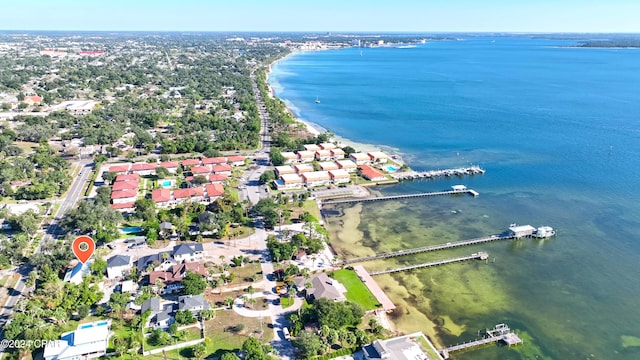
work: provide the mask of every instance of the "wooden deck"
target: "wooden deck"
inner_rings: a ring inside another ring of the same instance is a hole
[[[484,260],[488,259],[488,253],[484,252],[479,252],[467,256],[454,258],[431,262],[408,266],[390,269],[375,272],[371,272],[370,275],[372,276],[399,272],[430,267],[433,267],[447,264],[460,262],[477,259]]]
[[[439,196],[446,195],[469,194],[476,197],[480,194],[476,191],[471,189],[465,189],[461,190],[450,190],[434,192],[420,193],[397,195],[386,196],[378,197],[358,198],[339,200],[322,201],[322,205],[340,204],[347,203],[369,202],[390,200],[407,199],[427,197]]]
[[[448,359],[451,352],[460,351],[492,343],[502,342],[509,346],[522,344],[523,340],[505,324],[498,324],[492,329],[486,331],[487,337],[473,341],[472,341],[441,349],[440,352],[444,359]]]

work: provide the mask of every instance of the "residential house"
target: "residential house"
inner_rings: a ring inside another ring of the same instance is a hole
[[[306,152],[307,151],[314,152],[318,150],[321,150],[321,148],[319,145],[313,144],[305,144],[303,146]]]
[[[315,159],[318,161],[328,161],[332,159],[332,155],[330,150],[317,150],[315,153]]]
[[[331,180],[330,176],[329,176],[328,172],[324,171],[314,171],[312,172],[306,172],[301,174],[301,178],[302,177],[306,185],[310,187],[321,186],[325,186],[329,184]]]
[[[333,143],[326,142],[324,143],[320,143],[319,146],[322,150],[330,150],[338,148],[336,147],[338,146]]]
[[[223,196],[225,191],[221,183],[216,183],[214,184],[205,184],[206,198],[208,198],[210,202],[211,201]]]
[[[233,166],[243,166],[245,163],[245,157],[243,156],[238,155],[234,156],[229,156],[227,160]]]
[[[320,170],[324,171],[335,170],[339,169],[338,165],[335,162],[329,161],[325,162],[322,162],[318,163]]]
[[[385,163],[389,160],[389,156],[383,152],[378,151],[374,151],[372,152],[368,152],[367,155],[369,156],[371,163]]]
[[[202,175],[206,175],[210,174],[212,170],[211,169],[209,166],[195,166],[190,169],[190,170],[193,176]]]
[[[130,256],[120,255],[115,255],[107,260],[107,265],[106,269],[108,278],[111,279],[121,278],[125,276],[131,269],[132,264],[132,260]]]
[[[174,265],[166,271],[156,271],[149,273],[148,282],[151,286],[155,286],[155,285],[159,279],[164,286],[163,293],[168,294],[174,293],[182,290],[183,286],[181,282],[189,272],[198,274],[204,277],[207,275],[207,270],[203,264],[199,263],[191,263],[186,262]]]
[[[291,189],[299,188],[303,187],[304,183],[302,177],[297,174],[285,174],[281,176],[280,175],[280,179],[275,181],[276,186],[278,190]]]
[[[210,174],[208,178],[211,183],[222,183],[227,180],[229,175],[227,174]]]
[[[84,275],[89,275],[91,272],[90,268],[91,260],[84,263],[78,261],[76,265],[66,271],[63,281],[65,282],[69,282],[74,284],[78,284],[82,283]]]
[[[132,165],[130,171],[134,173],[138,174],[142,176],[154,175],[156,171],[157,163],[153,162],[155,163],[136,163]]]
[[[137,190],[139,186],[138,181],[128,180],[124,180],[126,181],[118,181],[114,182],[112,187],[112,191],[131,190]]]
[[[364,360],[441,360],[442,358],[434,349],[433,353],[436,354],[437,358],[430,357],[425,354],[421,348],[419,340],[420,337],[428,341],[421,333],[416,333],[410,335],[402,336],[384,340],[374,340],[371,344],[363,346],[363,350]]]
[[[156,204],[157,206],[162,207],[166,207],[171,205],[172,201],[171,190],[169,189],[156,189],[152,191],[152,199]]]
[[[336,149],[331,149],[330,151],[332,155],[332,159],[335,160],[337,160],[344,159],[346,154],[343,149],[338,148],[334,148]]]
[[[113,191],[111,195],[111,199],[113,204],[128,203],[135,202],[138,194],[137,189],[133,190],[129,189],[130,190]]]
[[[299,292],[305,291],[308,298],[313,299],[326,298],[335,301],[342,301],[346,300],[345,296],[346,290],[343,285],[336,280],[331,278],[325,273],[317,273],[308,278],[301,276],[293,279],[296,287]],[[307,283],[311,283],[311,288],[306,288]]]
[[[90,323],[80,324],[75,331],[66,332],[61,335],[60,340],[51,341],[46,344],[43,355],[44,360],[64,360],[91,359],[105,356],[109,343],[111,320],[101,320]]]
[[[173,224],[169,222],[165,221],[165,222],[160,223],[160,229],[159,234],[162,236],[170,236],[174,234],[174,228],[175,228]]]
[[[349,159],[358,165],[368,164],[372,161],[369,155],[365,153],[353,153],[349,155]]]
[[[183,160],[180,162],[182,166],[186,168],[186,167],[199,166],[200,164],[200,160],[198,159],[185,159],[187,160]]]
[[[178,301],[178,310],[187,310],[191,311],[194,315],[198,315],[199,312],[203,310],[208,310],[211,308],[209,303],[204,299],[203,295],[189,295],[185,296],[179,296]]]
[[[376,181],[385,180],[386,176],[382,173],[379,171],[368,165],[362,165],[359,167],[359,171],[361,175],[361,176],[370,181]]]
[[[351,181],[350,173],[345,170],[339,169],[335,169],[337,170],[332,170],[328,171],[328,173],[330,177],[333,184],[348,183]]]
[[[227,163],[227,158],[225,157],[214,157],[212,158],[203,158],[202,161],[202,165],[212,165],[223,164]]]
[[[131,164],[122,164],[118,165],[113,165],[108,168],[108,171],[111,172],[120,174],[124,174],[128,172],[131,166]]]
[[[284,164],[292,164],[297,162],[298,160],[298,155],[297,155],[293,152],[281,152],[281,154],[284,159]]]
[[[32,95],[30,96],[25,96],[23,100],[23,103],[25,103],[31,106],[35,105],[39,105],[42,101],[42,97],[36,95]]]
[[[137,185],[139,183],[139,179],[140,175],[138,174],[119,174],[121,175],[117,175],[114,182],[130,181],[134,181]]]
[[[298,164],[294,166],[294,169],[297,174],[301,174],[307,172],[313,172],[314,170],[314,169],[313,165],[309,164]]]
[[[345,170],[350,173],[358,171],[357,170],[357,164],[354,162],[350,160],[336,160],[336,164],[338,165],[339,169],[341,169]]]
[[[179,262],[187,261],[192,262],[202,260],[205,255],[204,249],[202,244],[198,243],[183,243],[185,244],[176,245],[173,249],[173,256],[176,261]]]
[[[130,202],[126,203],[122,203],[110,204],[110,207],[115,210],[117,210],[121,212],[131,212],[135,211],[135,202]]]
[[[220,164],[216,165],[212,165],[212,169],[213,173],[218,174],[225,174],[229,176],[232,174],[232,167],[228,164]]]
[[[178,162],[172,161],[169,161],[165,162],[161,162],[159,165],[159,167],[165,168],[169,173],[175,174],[177,172],[178,164],[179,166]]]
[[[284,166],[276,166],[275,169],[276,177],[279,177],[284,174],[292,174],[296,173],[294,167],[286,165],[282,165]]]
[[[137,262],[137,268],[139,272],[145,272],[149,267],[153,271],[157,271],[161,270],[165,271],[177,262],[171,257],[171,252],[162,252],[146,256],[140,257]]]
[[[149,326],[155,329],[168,329],[171,324],[175,321],[173,315],[175,311],[174,308],[173,303],[164,303],[158,298],[150,298],[143,303],[141,309],[141,315],[150,310],[150,315],[148,318],[148,324],[144,325]]]
[[[315,151],[308,151],[304,150],[306,151],[297,151],[298,159],[298,161],[304,163],[308,162],[312,162],[315,158]]]

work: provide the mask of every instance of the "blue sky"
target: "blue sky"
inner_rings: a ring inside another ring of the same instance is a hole
[[[12,0],[3,2],[0,8],[0,29],[7,30],[143,30],[188,31],[399,31],[514,32],[640,32],[640,0],[532,0],[528,1],[514,0],[367,0],[161,0],[31,0],[27,3]]]

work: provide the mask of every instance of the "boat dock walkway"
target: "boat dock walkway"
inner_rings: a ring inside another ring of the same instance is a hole
[[[397,172],[390,174],[391,177],[397,180],[429,179],[438,177],[463,176],[482,174],[486,171],[478,166],[471,166],[469,167],[465,167],[449,169],[437,170],[425,171],[419,172],[415,171]]]
[[[443,244],[432,245],[423,247],[378,254],[371,256],[345,260],[340,264],[345,265],[356,263],[371,261],[375,260],[407,255],[453,248],[490,242],[504,240],[515,239],[517,235],[511,234],[505,235],[491,235],[486,237],[450,242]]]
[[[433,267],[453,263],[460,262],[477,259],[484,260],[488,259],[489,255],[485,252],[479,252],[468,256],[460,257],[449,259],[431,262],[420,264],[397,268],[384,270],[370,273],[371,276],[400,272],[429,267]]]
[[[509,346],[522,344],[523,340],[505,324],[498,324],[492,329],[486,331],[486,336],[485,338],[460,344],[443,349],[439,351],[444,359],[448,359],[451,352],[459,351],[483,345],[498,342],[502,342]]]
[[[339,200],[322,201],[323,205],[348,203],[367,202],[390,200],[405,199],[427,197],[446,195],[465,194],[469,194],[476,197],[480,194],[476,191],[471,189],[463,188],[455,189],[443,191],[422,193],[407,194],[401,195],[395,195],[378,197],[358,198]]]

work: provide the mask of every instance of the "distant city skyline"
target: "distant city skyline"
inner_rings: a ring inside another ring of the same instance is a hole
[[[640,12],[640,0],[595,1],[591,0],[541,0],[535,1],[499,0],[409,1],[351,0],[347,1],[325,0],[315,2],[295,0],[236,0],[232,1],[204,0],[31,0],[27,4],[16,1],[3,2],[0,17],[0,30],[173,31],[237,31],[390,32],[611,32],[640,33],[640,21],[636,18]]]

